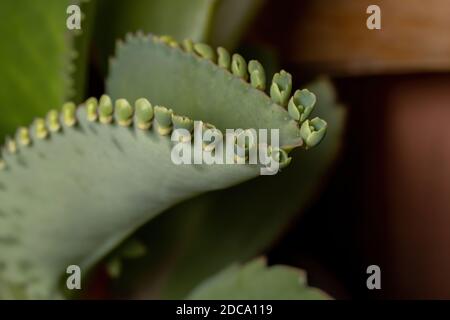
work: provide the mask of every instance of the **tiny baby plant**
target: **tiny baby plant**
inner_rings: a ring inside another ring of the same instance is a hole
[[[300,90],[294,90],[290,73],[283,70],[270,77],[258,60],[247,61],[242,55],[230,52],[223,47],[214,48],[203,41],[177,40],[169,36],[158,36],[148,33],[128,33],[124,40],[118,40],[115,55],[110,61],[105,93],[79,103],[65,102],[60,110],[52,109],[55,101],[49,100],[46,114],[37,113],[30,126],[20,125],[12,135],[9,126],[4,126],[7,136],[0,156],[0,298],[52,299],[77,296],[65,288],[68,266],[75,265],[81,269],[83,281],[82,290],[95,280],[95,270],[104,266],[112,279],[127,278],[126,258],[131,258],[147,271],[166,261],[161,253],[171,250],[177,238],[175,220],[168,221],[164,227],[147,234],[157,237],[159,232],[171,240],[154,242],[134,238],[157,225],[163,216],[173,217],[184,228],[190,212],[205,212],[205,228],[196,234],[206,236],[210,218],[234,219],[233,215],[221,216],[211,207],[195,205],[211,194],[224,192],[222,202],[237,198],[227,190],[250,179],[260,180],[260,165],[246,162],[238,165],[208,164],[179,165],[170,160],[174,145],[179,140],[194,151],[194,126],[222,135],[227,129],[258,130],[277,130],[279,141],[268,140],[266,154],[278,162],[283,173],[295,164],[298,154],[317,146],[324,140],[324,153],[310,177],[305,177],[305,182],[319,179],[334,157],[338,141],[342,113],[336,114],[330,86],[322,81]],[[255,226],[255,244],[221,255],[219,251],[210,255],[211,265],[204,264],[203,272],[191,275],[189,281],[179,281],[184,287],[174,290],[170,289],[170,282],[164,280],[159,297],[204,299],[263,298],[315,299],[328,297],[324,293],[308,287],[304,276],[291,268],[279,266],[270,267],[260,260],[241,265],[261,252],[261,248],[272,241],[279,225],[264,222],[264,237],[259,236]],[[253,146],[234,137],[223,141],[244,150],[244,161]],[[285,221],[297,205],[285,206],[275,201],[280,210],[279,221]],[[315,105],[325,108],[317,113],[334,116],[329,120],[313,115]],[[238,194],[250,199],[258,188],[255,184],[252,190]],[[214,154],[212,144],[202,143],[200,148]],[[277,211],[267,215],[262,209],[260,221],[276,216]],[[240,220],[257,213],[257,209],[240,214]],[[174,134],[178,129],[188,134],[174,140]],[[82,8],[100,5],[93,1],[84,4]],[[229,230],[229,238],[239,233],[236,221],[236,231]],[[174,213],[182,205],[184,217]],[[28,115],[27,105],[23,105],[20,112]],[[181,260],[172,258],[173,268],[178,264]],[[259,201],[250,201],[248,205],[262,205]],[[8,108],[8,117],[18,108]],[[1,118],[0,126],[8,122],[8,118]],[[213,197],[207,202],[215,206]],[[333,124],[327,136],[328,124]],[[231,265],[235,267],[218,272]],[[133,276],[141,273],[127,272]],[[157,250],[150,249],[157,243]]]

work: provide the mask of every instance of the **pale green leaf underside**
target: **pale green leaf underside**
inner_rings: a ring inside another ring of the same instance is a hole
[[[122,97],[132,100],[142,97],[146,97],[156,104],[169,106],[176,112],[194,119],[201,119],[206,122],[212,123],[221,130],[241,128],[268,129],[280,129],[280,145],[287,148],[301,145],[300,131],[297,122],[291,119],[284,108],[276,104],[262,91],[255,89],[248,83],[210,61],[178,48],[173,48],[157,40],[153,37],[136,36],[128,38],[125,44],[118,47],[116,56],[111,65],[107,85],[107,91],[113,98]]]
[[[16,1],[6,0],[0,2],[0,36],[2,43],[0,54],[0,98],[2,102],[0,108],[0,140],[7,133],[12,133],[17,126],[28,124],[35,116],[43,116],[50,108],[61,105],[64,99],[68,98],[71,86],[68,67],[70,66],[72,45],[70,40],[74,35],[73,31],[68,31],[66,27],[66,10],[68,5],[75,1],[63,0],[59,1],[55,0],[46,1],[24,0]]]
[[[320,300],[329,299],[328,295],[317,289],[308,287],[307,283],[306,276],[302,271],[294,268],[280,265],[267,267],[264,259],[259,259],[246,264],[242,266],[235,265],[214,276],[196,288],[188,297],[188,299],[197,300],[219,300],[223,299],[232,300]]]
[[[81,107],[78,111],[80,120],[78,127],[72,128],[65,127],[63,132],[54,134],[48,139],[35,139],[32,146],[21,147],[17,154],[3,154],[8,169],[0,172],[0,248],[1,278],[15,284],[26,284],[31,291],[29,296],[44,297],[55,289],[60,276],[64,274],[68,265],[77,264],[86,272],[95,263],[145,222],[177,202],[203,192],[227,187],[258,175],[259,171],[256,166],[242,165],[189,165],[177,166],[173,164],[170,157],[171,143],[169,137],[161,136],[154,132],[108,124],[93,123],[86,120],[85,110]]]

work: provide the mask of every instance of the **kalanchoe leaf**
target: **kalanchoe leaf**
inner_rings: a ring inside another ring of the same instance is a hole
[[[260,258],[242,265],[235,264],[227,268],[216,274],[199,285],[186,297],[193,300],[204,299],[210,300],[221,299],[241,300],[270,299],[299,300],[320,300],[331,299],[326,293],[320,290],[309,286],[306,275],[303,271],[290,267],[281,265],[267,266],[266,259]]]
[[[216,55],[214,51],[209,45],[202,43],[196,43],[194,46],[194,51],[200,56],[204,58],[213,61],[214,63],[216,59]]]
[[[301,136],[305,143],[307,149],[316,146],[322,140],[326,133],[327,127],[327,123],[323,120],[317,117],[311,120],[306,120],[302,125],[300,131]]]
[[[63,105],[62,110],[63,120],[64,124],[70,127],[74,126],[76,123],[76,105],[72,102],[68,102]]]
[[[251,60],[249,63],[248,68],[250,75],[251,82],[252,86],[256,88],[261,90],[265,90],[266,84],[266,80],[265,71],[263,67],[259,62],[255,60]]]
[[[99,102],[99,114],[100,122],[104,124],[111,123],[113,119],[112,120],[113,110],[113,105],[111,99],[108,95],[102,95]]]
[[[50,110],[47,115],[47,125],[50,131],[53,132],[58,132],[61,128],[61,126],[59,116],[59,112],[56,110]]]
[[[139,129],[145,130],[150,128],[151,126],[151,119],[152,121],[154,115],[153,108],[149,101],[145,98],[141,98],[135,101],[135,120]]]
[[[222,50],[217,50],[220,62],[214,63],[209,63],[208,59],[188,54],[181,48],[172,48],[166,45],[153,35],[149,35],[143,39],[139,37],[131,37],[123,47],[119,48],[117,57],[111,61],[111,72],[107,84],[107,90],[116,98],[124,97],[130,100],[134,100],[143,97],[150,97],[161,104],[170,106],[178,114],[182,114],[194,119],[202,119],[215,124],[222,130],[229,128],[278,128],[280,132],[280,146],[285,149],[291,149],[301,145],[302,141],[299,134],[299,124],[291,120],[287,111],[284,107],[274,102],[267,93],[257,89],[247,82],[248,76],[248,69],[245,60],[238,55],[234,56],[232,67],[228,69],[228,55]],[[172,86],[181,76],[190,85],[182,85]],[[138,59],[146,60],[141,64],[132,63]],[[210,94],[215,92],[216,88],[221,88],[221,94]],[[129,89],[128,83],[136,84]],[[230,78],[229,70],[234,76]]]
[[[173,204],[203,192],[225,188],[256,176],[260,173],[258,166],[249,165],[237,166],[202,166],[202,170],[193,166],[179,166],[169,160],[171,155],[171,139],[156,136],[164,133],[162,129],[170,131],[172,123],[172,110],[164,107],[155,107],[155,130],[151,132],[136,131],[113,124],[101,124],[87,120],[87,109],[85,104],[75,108],[64,106],[65,114],[75,117],[76,128],[64,127],[64,131],[53,133],[50,139],[40,139],[34,135],[30,136],[31,148],[21,148],[18,155],[4,154],[4,160],[8,170],[2,172],[2,186],[10,185],[14,188],[0,188],[0,202],[7,215],[23,212],[20,220],[14,221],[2,218],[0,225],[0,236],[9,236],[4,232],[16,224],[21,230],[14,235],[19,243],[7,246],[0,256],[0,263],[6,266],[4,272],[7,284],[22,286],[26,289],[25,297],[38,298],[61,297],[60,279],[69,264],[75,263],[85,270],[89,270],[130,235],[132,231]],[[115,115],[124,105],[127,110],[129,104],[118,99],[119,103],[115,104],[112,112],[99,110],[101,116]],[[60,243],[82,237],[83,241],[71,243],[71,250],[62,254]],[[17,272],[17,263],[30,265],[29,272]],[[31,196],[25,203],[20,189],[29,188]],[[185,117],[173,117],[178,125],[190,123]],[[114,165],[114,169],[104,165],[104,158],[100,155],[108,157]],[[110,98],[103,97],[100,106],[110,106]],[[146,100],[138,100],[137,105],[150,107]],[[52,223],[35,224],[36,219]],[[80,214],[80,205],[89,203]],[[62,202],[66,214],[60,215]],[[120,192],[116,191],[118,183],[123,186]],[[94,215],[97,219],[90,219],[86,224],[86,218]],[[215,127],[205,122],[205,129]],[[118,116],[111,121],[118,120],[121,116],[119,111]],[[34,175],[26,174],[32,168]],[[50,201],[56,197],[62,201]],[[15,142],[11,141],[12,146],[16,147]],[[48,168],[53,169],[50,176]],[[75,224],[81,228],[72,228]]]
[[[49,133],[44,119],[39,118],[35,120],[34,123],[33,127],[35,136],[39,139],[43,139],[47,138]]]
[[[232,73],[241,78],[245,80],[247,80],[248,79],[247,64],[245,60],[241,55],[237,54],[233,54],[232,58],[231,69]]]
[[[98,117],[97,110],[98,106],[98,102],[96,98],[92,97],[93,98],[89,98],[85,103],[87,115],[87,119],[92,122],[97,121]]]
[[[307,88],[302,90],[297,90],[291,98],[288,105],[288,111],[291,117],[295,120],[302,122],[307,119],[310,115],[315,105],[316,101],[316,96],[311,92]]]
[[[133,110],[132,106],[129,104],[127,100],[123,99],[118,99],[115,104],[115,114],[117,123],[122,126],[128,126],[132,123]]]
[[[155,126],[157,130],[160,135],[167,135],[171,132],[172,128],[172,117],[173,111],[164,107],[160,106],[155,106],[154,110],[155,114]]]
[[[223,68],[227,70],[229,70],[231,65],[231,57],[229,53],[226,49],[222,47],[218,47],[217,49],[218,57],[218,65]]]
[[[292,86],[292,78],[291,74],[283,70],[279,71],[281,72],[275,74],[273,78],[272,84],[270,90],[270,95],[273,101],[285,107],[291,94]]]

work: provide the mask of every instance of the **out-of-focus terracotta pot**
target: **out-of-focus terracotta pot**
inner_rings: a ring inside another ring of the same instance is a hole
[[[283,58],[301,67],[302,71],[323,72],[339,75],[360,75],[450,70],[450,38],[448,34],[450,27],[450,1],[446,0],[359,0],[296,0],[294,1],[274,1],[267,10],[267,14],[263,16],[264,20],[257,26],[263,30],[257,34],[283,46]],[[378,5],[381,10],[381,30],[369,30],[365,24],[369,16],[366,12],[369,5]]]
[[[348,0],[336,0],[331,2],[327,0],[305,1],[305,6],[295,29],[296,37],[302,41],[292,42],[291,56],[292,60],[310,68],[336,73],[353,74],[366,74],[371,73],[378,74],[441,70],[450,70],[450,38],[447,33],[450,28],[450,1],[444,0],[410,0],[406,1],[390,0],[360,0],[356,1]],[[366,21],[369,16],[366,12],[368,5],[377,4],[381,10],[381,30],[369,30],[366,25]]]

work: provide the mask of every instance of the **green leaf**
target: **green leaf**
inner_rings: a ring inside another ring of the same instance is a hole
[[[7,133],[11,133],[17,126],[27,124],[36,116],[43,116],[50,108],[60,105],[73,94],[73,83],[70,77],[73,67],[73,39],[78,32],[68,30],[66,26],[67,15],[66,8],[75,1],[61,0],[63,1],[47,0],[38,1],[32,0],[23,0],[19,1],[0,1],[0,34],[3,44],[0,53],[0,100],[2,101],[0,123],[0,140]]]
[[[117,77],[123,72],[128,82],[133,74],[125,71],[155,71],[138,75],[141,81],[159,86],[160,92],[147,88],[159,103],[170,101],[175,103],[173,110],[158,106],[152,107],[148,101],[136,98],[135,109],[127,100],[119,99],[114,102],[107,96],[102,96],[98,104],[95,99],[90,99],[79,109],[72,103],[64,103],[61,117],[52,111],[45,120],[38,118],[30,128],[19,128],[16,138],[9,140],[3,152],[2,171],[0,175],[0,244],[2,248],[0,260],[3,266],[0,276],[8,285],[25,288],[26,295],[32,297],[47,297],[58,294],[58,283],[68,265],[78,264],[85,273],[147,221],[177,203],[205,192],[226,188],[257,176],[260,172],[258,165],[199,165],[177,166],[171,161],[172,143],[168,136],[176,126],[189,128],[192,119],[220,120],[222,128],[248,127],[281,129],[281,138],[295,146],[301,144],[298,123],[290,119],[286,110],[273,103],[266,94],[255,89],[241,79],[211,62],[208,57],[200,58],[158,38],[140,36],[129,40],[119,53],[110,82],[122,90],[133,90],[138,83],[124,82]],[[166,86],[170,88],[170,81],[190,84],[181,90],[172,89],[172,99],[169,90],[158,84],[164,72],[161,66],[166,68]],[[114,262],[110,271],[117,276],[122,263]],[[251,116],[250,120],[236,117],[235,112]],[[228,103],[226,112],[222,108],[226,97]],[[195,103],[204,104],[210,108],[200,107]],[[142,68],[135,69],[137,61]],[[206,91],[199,90],[204,84]]]
[[[264,259],[259,259],[241,266],[234,265],[212,277],[196,288],[189,294],[188,299],[197,300],[300,300],[320,300],[329,299],[329,296],[317,289],[308,287],[306,276],[301,270],[286,266],[275,266],[267,267]]]
[[[89,121],[85,107],[75,110],[72,104],[66,104],[61,117],[63,124],[52,133],[47,127],[32,126],[30,130],[22,129],[16,140],[11,142],[3,153],[5,167],[0,172],[0,265],[0,278],[17,287],[25,286],[30,297],[47,297],[51,294],[56,294],[59,278],[70,264],[78,264],[85,273],[100,259],[112,250],[145,222],[176,203],[206,191],[224,188],[259,175],[258,166],[246,165],[197,165],[177,166],[171,160],[172,143],[168,137],[158,134],[157,118],[154,122],[152,131],[107,122],[101,123]]]
[[[218,66],[210,60],[185,51],[152,37],[134,37],[130,35],[126,43],[118,47],[117,57],[112,62],[109,77],[107,83],[107,92],[114,97],[124,97],[130,100],[134,100],[140,97],[150,98],[155,104],[169,105],[177,112],[188,116],[194,119],[201,119],[206,122],[212,123],[222,130],[230,128],[279,129],[280,147],[291,148],[302,144],[298,123],[290,118],[286,110],[275,102],[264,92],[252,87],[250,83],[243,81],[240,76]]]
[[[315,114],[328,120],[328,135],[320,146],[305,153],[295,149],[292,154],[294,160],[291,165],[274,176],[256,179],[223,191],[210,192],[176,206],[157,218],[146,226],[136,236],[147,244],[150,255],[135,261],[130,261],[125,264],[126,271],[116,284],[117,293],[120,297],[157,298],[181,299],[196,285],[222,268],[236,261],[244,261],[261,253],[279,236],[296,214],[302,213],[327,181],[327,176],[339,152],[345,123],[345,110],[336,104],[334,88],[327,79],[316,81],[308,86],[309,90],[317,94],[317,103]]]

